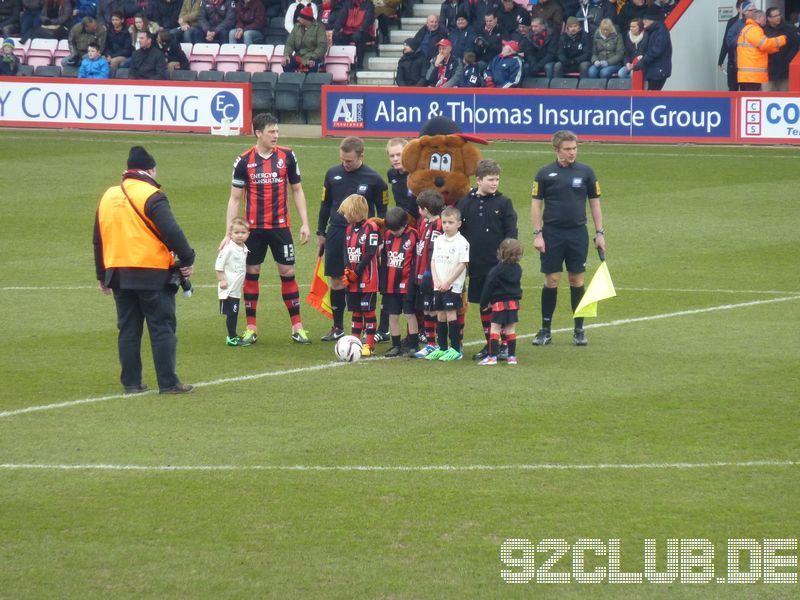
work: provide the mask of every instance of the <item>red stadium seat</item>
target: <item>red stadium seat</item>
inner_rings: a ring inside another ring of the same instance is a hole
[[[242,66],[242,62],[247,46],[244,44],[222,44],[216,57],[215,62],[215,66],[218,71],[227,72],[240,70]]]
[[[283,67],[282,62],[284,55],[284,44],[274,46],[274,51],[270,59],[270,71],[278,74],[283,73]]]
[[[189,59],[190,69],[196,71],[204,71],[213,69],[215,65],[215,60],[220,48],[219,44],[213,43],[195,43],[192,48],[191,56]]]
[[[26,63],[34,67],[45,66],[53,64],[53,57],[58,45],[58,40],[52,39],[35,38],[31,40],[30,46],[26,54]]]
[[[270,44],[252,44],[248,46],[243,58],[242,64],[243,70],[251,73],[262,72],[269,70],[270,61],[274,51],[274,46]]]

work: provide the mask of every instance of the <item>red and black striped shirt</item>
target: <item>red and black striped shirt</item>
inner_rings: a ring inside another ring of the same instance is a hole
[[[421,233],[417,243],[416,258],[416,268],[417,284],[421,283],[425,272],[431,270],[431,260],[434,240],[443,233],[441,217],[437,217],[433,220],[424,220],[420,228]]]
[[[276,146],[267,157],[262,157],[255,146],[237,158],[234,164],[232,178],[232,186],[244,189],[246,202],[244,216],[252,229],[274,229],[290,227],[288,199],[288,186],[300,183],[301,179],[296,157],[290,148]]]
[[[347,227],[345,245],[345,266],[356,272],[358,277],[357,281],[348,285],[346,289],[349,292],[359,292],[364,293],[377,292],[379,282],[378,261],[381,238],[378,226],[373,221],[367,220],[359,223],[352,223]]]
[[[415,228],[407,226],[399,237],[387,230],[384,235],[384,240],[381,255],[381,291],[385,294],[405,294],[409,288],[410,279],[414,273],[413,268],[419,236]]]

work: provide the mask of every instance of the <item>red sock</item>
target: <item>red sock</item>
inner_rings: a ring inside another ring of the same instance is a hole
[[[295,276],[281,276],[281,289],[283,301],[289,314],[292,326],[301,325],[300,308],[299,291]]]
[[[259,273],[246,273],[243,285],[243,296],[245,308],[247,326],[252,329],[256,329],[256,320],[257,306],[260,294]]]
[[[374,349],[375,345],[375,340],[374,340],[377,322],[375,311],[366,311],[364,314],[364,319],[366,335],[366,343],[370,348]]]
[[[480,307],[480,317],[484,334],[488,344],[490,337],[491,316],[492,311],[490,306]]]

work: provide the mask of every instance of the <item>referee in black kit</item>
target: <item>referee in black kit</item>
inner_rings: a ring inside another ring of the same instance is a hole
[[[369,208],[369,216],[383,218],[386,213],[388,201],[387,185],[378,173],[363,163],[364,141],[357,137],[345,137],[339,145],[340,164],[329,169],[325,175],[322,199],[319,212],[317,234],[319,252],[325,254],[325,275],[329,278],[330,296],[334,322],[330,331],[322,337],[322,341],[335,341],[344,335],[343,326],[346,293],[341,279],[344,274],[345,233],[347,226],[345,218],[338,213],[338,209],[345,198],[352,194],[358,194],[366,198]]]
[[[531,343],[536,346],[548,345],[552,340],[551,329],[563,264],[566,264],[570,288],[571,305],[574,313],[584,294],[584,276],[588,251],[588,233],[586,227],[586,201],[588,200],[595,228],[595,247],[605,252],[605,243],[602,213],[600,203],[600,187],[593,169],[587,165],[576,161],[577,151],[577,136],[570,131],[562,130],[553,135],[553,145],[556,155],[556,161],[541,168],[535,176],[532,192],[531,216],[534,233],[534,247],[540,253],[541,271],[545,276],[541,299],[542,326]],[[585,346],[588,342],[583,329],[583,317],[575,318],[573,340],[576,346]],[[544,203],[544,217],[541,211]]]

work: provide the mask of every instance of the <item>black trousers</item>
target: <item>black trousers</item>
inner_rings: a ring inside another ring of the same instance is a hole
[[[114,289],[114,296],[117,310],[118,348],[121,369],[121,382],[124,387],[136,387],[142,383],[141,342],[144,322],[147,322],[157,380],[160,390],[172,387],[180,383],[176,370],[176,350],[177,346],[175,304],[175,290],[166,287],[158,290],[146,290]]]

